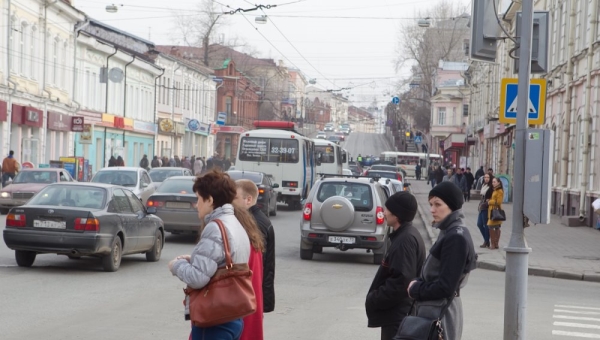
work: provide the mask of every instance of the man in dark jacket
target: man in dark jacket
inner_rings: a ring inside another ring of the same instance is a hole
[[[368,319],[368,327],[381,327],[381,340],[392,340],[404,316],[409,312],[412,302],[408,296],[407,289],[410,282],[419,276],[425,259],[425,244],[419,232],[412,224],[417,211],[417,202],[415,197],[407,192],[397,192],[386,201],[384,214],[388,225],[393,229],[389,236],[391,243],[378,270],[367,295],[365,306]]]
[[[152,168],[160,167],[160,163],[157,156],[155,155],[152,160],[151,163]]]
[[[263,254],[263,311],[266,313],[274,311],[275,301],[274,281],[275,271],[275,242],[274,229],[269,219],[261,210],[257,205],[258,193],[258,189],[255,183],[246,179],[241,179],[236,181],[237,193],[234,203],[238,206],[248,209],[253,216],[257,224],[263,235],[265,250]]]
[[[470,192],[473,187],[473,183],[475,182],[475,179],[472,173],[471,172],[471,168],[469,167],[467,167],[465,172],[464,175],[466,179],[468,189],[465,196],[465,200],[466,202],[470,201]]]
[[[434,176],[436,185],[442,182],[444,177],[444,172],[441,168],[440,166],[436,166],[434,172]]]
[[[144,169],[148,170],[149,168],[149,162],[147,156],[148,155],[143,155],[142,159],[140,161],[139,166]]]

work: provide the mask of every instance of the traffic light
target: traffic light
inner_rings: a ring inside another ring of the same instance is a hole
[[[469,55],[471,59],[487,62],[496,62],[497,41],[501,31],[495,11],[497,7],[492,0],[473,0],[471,23],[471,37]]]

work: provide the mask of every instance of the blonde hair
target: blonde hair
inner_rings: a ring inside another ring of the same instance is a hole
[[[259,194],[257,185],[252,181],[247,179],[239,179],[235,181],[236,187],[237,189],[241,189],[246,195],[250,195],[252,198],[254,203],[255,201],[256,203]]]
[[[247,233],[251,244],[254,248],[262,253],[265,249],[263,236],[255,221],[254,217],[244,208],[234,205],[234,214]]]

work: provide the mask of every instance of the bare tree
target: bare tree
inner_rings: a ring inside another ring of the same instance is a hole
[[[463,61],[465,58],[464,41],[468,38],[469,30],[467,26],[469,19],[467,6],[447,0],[441,0],[438,4],[428,10],[416,13],[416,17],[427,19],[430,23],[430,27],[426,28],[420,27],[413,22],[402,24],[399,32],[397,46],[397,57],[394,62],[397,71],[406,66],[411,66],[411,78],[399,83],[400,89],[406,89],[406,85],[410,85],[410,90],[404,92],[403,98],[418,100],[420,104],[410,110],[410,114],[414,117],[413,121],[423,129],[429,129],[430,111],[430,99],[433,94],[436,71],[440,60],[449,61]]]

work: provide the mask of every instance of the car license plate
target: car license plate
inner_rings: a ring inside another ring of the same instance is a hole
[[[33,226],[37,228],[61,229],[66,229],[66,222],[64,221],[60,222],[54,221],[33,220]]]
[[[353,237],[349,237],[333,236],[329,236],[327,240],[331,243],[335,243],[354,244],[355,242],[355,238]]]
[[[190,207],[190,203],[188,202],[166,202],[166,206],[167,208],[182,209],[189,209]]]

